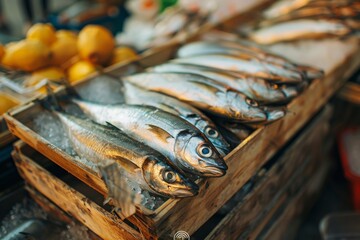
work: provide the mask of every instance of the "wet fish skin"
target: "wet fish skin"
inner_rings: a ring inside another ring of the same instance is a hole
[[[249,37],[256,42],[262,44],[273,44],[279,42],[293,41],[295,40],[311,38],[317,38],[329,36],[344,36],[351,33],[352,31],[348,26],[339,21],[322,20],[300,19],[302,20],[297,20],[276,24],[269,27],[261,28],[251,33]]]
[[[233,74],[227,72],[197,65],[187,64],[165,63],[166,64],[159,65],[149,69],[149,71],[167,73],[173,72],[198,74],[198,75],[209,78],[224,85],[236,90],[257,101],[260,103],[265,104],[277,103],[286,102],[297,96],[298,92],[297,88],[289,86],[287,87],[280,87],[276,84],[267,81],[263,79],[244,75],[245,74],[231,73]]]
[[[128,82],[124,82],[124,89],[125,87],[124,96],[127,104],[143,105],[147,105],[152,106],[181,117],[187,121],[192,124],[202,132],[211,142],[216,148],[222,156],[224,156],[229,153],[230,150],[229,145],[222,136],[219,131],[211,120],[197,109],[174,98],[158,93],[144,90]]]
[[[271,53],[262,46],[257,46],[253,43],[240,39],[235,39],[234,41],[224,40],[200,41],[189,43],[183,46],[179,49],[177,53],[180,58],[195,56],[199,55],[220,54],[236,56],[245,56],[247,55],[259,60],[260,61],[264,61],[270,64],[300,72],[305,72],[308,78],[312,79],[319,78],[323,76],[323,72],[314,68],[307,66],[298,65],[293,63],[287,59]]]
[[[211,54],[207,55],[203,55],[184,58],[180,58],[172,60],[171,62],[179,63],[192,64],[210,67],[234,72],[238,72],[257,77],[263,78],[276,83],[298,83],[304,80],[305,77],[303,73],[289,69],[277,66],[266,62],[260,61],[249,56],[245,58],[237,56],[232,56],[220,54]]]
[[[167,164],[168,160],[159,153],[147,146],[129,137],[125,134],[117,129],[97,124],[89,120],[80,118],[60,112],[54,112],[58,117],[62,123],[69,137],[71,143],[77,153],[88,160],[103,166],[116,162],[127,172],[127,178],[134,179],[144,189],[168,197],[188,197],[196,195],[198,191],[198,186],[174,170],[171,166]]]
[[[76,100],[72,101],[83,110],[85,114],[95,121],[101,124],[110,123],[119,128],[127,134],[160,152],[168,158],[173,166],[192,175],[197,175],[203,177],[219,177],[225,174],[227,167],[224,161],[215,148],[201,132],[191,124],[177,116],[150,106],[132,105],[125,104],[117,105],[102,105]]]
[[[160,73],[146,72],[125,77],[124,80],[147,90],[158,92],[174,97],[204,111],[208,112],[212,114],[232,119],[235,121],[254,122],[259,122],[266,121],[266,113],[258,107],[257,102],[236,91],[227,88],[210,79],[195,74],[179,73]]]

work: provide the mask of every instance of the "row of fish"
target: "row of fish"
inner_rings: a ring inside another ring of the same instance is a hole
[[[296,96],[311,80],[322,76],[322,72],[307,66],[299,66],[279,56],[272,54],[254,44],[238,41],[200,41],[187,44],[179,49],[177,58],[163,64],[149,68],[143,72],[130,75],[114,80],[121,83],[121,91],[123,102],[108,104],[92,102],[73,96],[69,102],[81,110],[83,116],[79,117],[50,107],[55,115],[61,120],[73,148],[78,155],[96,164],[105,179],[109,189],[112,184],[127,180],[138,183],[141,189],[163,196],[179,198],[193,196],[200,190],[195,181],[200,177],[221,177],[226,173],[227,167],[223,158],[235,146],[249,135],[255,126],[268,123],[284,116],[286,111],[283,106]]]
[[[290,41],[301,39],[329,37],[341,37],[356,33],[360,28],[360,2],[351,0],[336,0],[331,1],[319,0],[284,0],[276,3],[263,14],[263,19],[257,23],[254,30],[248,34],[249,38],[260,44],[272,44],[277,42]]]

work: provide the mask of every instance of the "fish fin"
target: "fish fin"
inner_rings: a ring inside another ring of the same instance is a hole
[[[166,142],[167,142],[167,139],[172,138],[174,137],[169,133],[163,129],[157,126],[155,126],[150,124],[146,124],[149,126],[149,130],[163,141]]]
[[[131,187],[122,173],[124,170],[117,163],[113,163],[106,166],[100,166],[99,169],[108,189],[108,194],[106,197],[107,199],[111,199],[115,206],[121,209],[121,215],[124,219],[136,213],[136,206],[140,205],[141,198],[140,194],[132,191]]]
[[[215,86],[208,83],[202,82],[203,81],[190,80],[189,82],[193,83],[194,84],[200,88],[207,90],[209,90],[215,94],[221,91],[220,89]]]

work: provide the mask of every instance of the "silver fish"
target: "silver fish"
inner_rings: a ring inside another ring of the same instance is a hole
[[[197,65],[187,64],[166,63],[164,64],[156,66],[148,70],[155,72],[165,73],[168,72],[191,73],[200,75],[211,79],[224,85],[236,90],[257,101],[261,103],[268,104],[273,103],[286,102],[297,96],[299,92],[296,87],[286,86],[281,87],[274,83],[269,82],[263,79],[234,73],[233,74],[223,71]]]
[[[266,18],[272,18],[287,14],[294,10],[306,5],[313,0],[281,0],[283,1],[278,1],[269,8],[268,9],[264,11],[263,16]]]
[[[158,93],[144,90],[128,82],[124,82],[125,92],[124,90],[124,95],[126,103],[129,104],[147,105],[152,106],[179,116],[195,126],[207,137],[216,148],[222,156],[224,156],[229,153],[230,149],[228,144],[217,129],[214,123],[206,116],[201,112],[195,108],[189,105],[174,98]]]
[[[319,78],[323,76],[323,72],[320,70],[306,66],[298,65],[293,63],[287,59],[271,53],[266,49],[262,46],[257,46],[253,43],[238,38],[233,41],[226,40],[218,41],[203,41],[193,42],[185,45],[180,48],[177,53],[179,58],[189,57],[198,55],[221,54],[237,56],[250,56],[260,61],[264,61],[271,64],[284,68],[290,69],[294,71],[300,72],[305,72],[306,76],[311,79]]]
[[[170,161],[156,151],[145,145],[129,137],[124,133],[117,129],[97,124],[89,120],[80,118],[60,112],[54,112],[61,121],[66,131],[72,145],[77,154],[97,164],[101,167],[117,162],[127,174],[126,178],[134,179],[144,189],[168,197],[187,197],[197,195],[198,188],[195,184],[187,179],[166,163]]]
[[[195,74],[179,73],[158,73],[149,72],[145,73],[141,73],[125,77],[123,79],[148,90],[162,93],[176,98],[204,111],[220,116],[238,121],[253,122],[259,122],[266,121],[267,116],[265,112],[259,108],[257,102],[234,90],[229,89],[222,85],[210,79]]]
[[[285,58],[281,56],[275,54],[270,51],[264,46],[238,37],[237,35],[225,32],[215,30],[203,35],[203,39],[208,42],[221,43],[222,46],[240,51],[245,53],[252,54],[263,61],[264,61],[290,69],[298,71],[304,72],[309,80],[323,77],[324,71],[308,66],[296,64]]]
[[[205,136],[196,128],[191,124],[177,116],[153,107],[148,106],[121,104],[123,105],[101,105],[77,100],[73,101],[92,119],[101,124],[110,123],[119,128],[135,139],[142,142],[163,154],[171,160],[172,165],[180,169],[189,173],[204,177],[216,177],[223,176],[227,168],[226,164],[217,151]]]
[[[258,29],[250,34],[249,37],[256,42],[262,44],[273,44],[278,42],[293,41],[302,39],[315,38],[325,37],[330,36],[344,36],[351,33],[353,31],[349,27],[340,21],[328,20],[299,19],[301,20],[297,20],[286,22],[281,23],[267,27]]]
[[[303,73],[289,69],[277,66],[254,58],[250,56],[233,56],[217,54],[211,54],[205,55],[196,56],[185,58],[178,58],[171,61],[177,63],[182,63],[199,65],[216,68],[229,71],[238,72],[262,78],[279,83],[298,83],[303,81],[305,77]]]

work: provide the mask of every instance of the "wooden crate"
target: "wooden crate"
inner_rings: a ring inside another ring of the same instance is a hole
[[[345,44],[353,47],[344,52],[332,69],[328,69],[326,76],[322,79],[314,80],[308,88],[288,105],[289,112],[283,119],[258,129],[224,158],[229,168],[226,175],[222,178],[210,179],[203,185],[202,190],[197,197],[182,199],[171,199],[167,201],[158,210],[145,214],[139,212],[131,222],[138,225],[140,221],[143,226],[138,226],[146,236],[156,236],[171,237],[177,230],[183,230],[192,234],[217,211],[226,202],[282,147],[295,135],[299,130],[329,99],[344,84],[345,80],[353,74],[360,64],[359,40],[351,38]],[[32,102],[5,115],[10,131],[32,147],[36,149],[47,157],[102,194],[106,194],[107,190],[99,175],[83,164],[76,162],[73,158],[44,139],[28,127],[32,117],[43,110],[38,103]],[[177,49],[172,47],[117,69],[113,69],[111,73],[118,76],[138,68],[158,64],[170,58]],[[190,209],[196,209],[201,205],[206,211],[199,213]],[[79,85],[88,83],[88,81],[83,81]],[[322,46],[313,45],[314,48]],[[313,62],[319,60],[314,58]]]
[[[272,219],[277,211],[292,203],[292,199],[296,197],[301,191],[307,191],[309,183],[321,172],[323,176],[318,180],[320,185],[309,186],[313,190],[319,191],[328,170],[329,163],[327,155],[330,143],[329,134],[329,124],[332,112],[329,106],[318,114],[286,147],[284,150],[273,159],[274,163],[272,166],[259,171],[260,177],[255,177],[252,190],[239,201],[227,203],[234,205],[233,209],[225,215],[213,230],[206,237],[207,240],[218,239],[255,239],[270,226],[274,229],[276,224]],[[304,206],[310,199],[303,199]],[[318,169],[323,169],[323,171],[317,171]]]
[[[329,127],[330,110],[326,109],[292,141],[280,155],[274,159],[274,164],[265,170],[261,170],[258,178],[252,191],[245,195],[223,218],[211,232],[207,235],[206,239],[255,239],[260,233],[270,235],[274,231],[273,227],[266,231],[273,215],[280,209],[292,204],[293,199],[297,199],[299,194],[308,191],[309,182],[317,184],[309,186],[313,192],[319,190],[327,171],[326,154],[326,147],[319,148],[325,141]],[[65,172],[55,164],[27,145],[19,140],[15,145],[14,159],[20,175],[24,178],[32,195],[39,192],[70,215],[74,217],[102,238],[107,239],[139,239],[143,237],[137,229],[127,221],[123,222],[114,214],[110,213],[108,208],[102,206],[103,197],[88,186]],[[206,222],[202,228],[209,228]],[[320,174],[321,178],[313,177]],[[35,194],[35,199],[41,196]],[[200,215],[202,210],[196,210]],[[318,168],[322,169],[319,174]],[[145,239],[149,239],[148,235]]]

